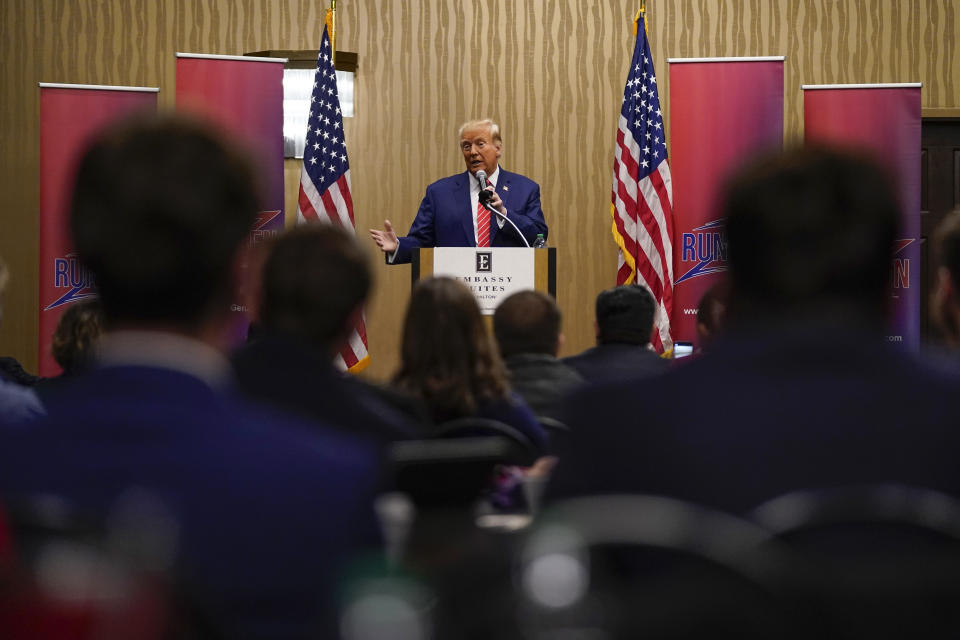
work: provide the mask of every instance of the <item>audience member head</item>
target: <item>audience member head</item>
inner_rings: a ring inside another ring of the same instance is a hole
[[[741,321],[795,320],[814,317],[879,325],[883,320],[886,306],[891,254],[898,223],[898,204],[892,187],[893,181],[878,165],[864,156],[821,148],[806,148],[757,159],[740,171],[728,185],[724,208],[728,241],[731,294],[731,320]]]
[[[656,302],[649,290],[639,284],[618,286],[601,292],[596,299],[596,322],[597,340],[599,344],[622,343],[643,346],[649,344],[656,311]]]
[[[102,331],[102,312],[98,298],[89,298],[70,304],[61,316],[52,338],[51,352],[55,360],[62,368],[65,374],[73,374],[86,368],[92,360],[96,344]]]
[[[211,127],[176,118],[156,118],[132,121],[103,134],[88,148],[78,168],[71,208],[71,228],[75,249],[95,278],[107,328],[154,328],[195,335],[226,319],[235,288],[239,252],[253,224],[259,206],[254,176],[248,162],[211,131]]]
[[[438,277],[421,280],[413,290],[405,317],[401,350],[401,367],[395,378],[398,386],[423,399],[437,422],[473,414],[481,401],[505,396],[508,392],[507,373],[493,340],[484,324],[480,310],[472,294],[465,285],[451,278]]]
[[[702,296],[698,305],[696,317],[696,326],[699,348],[703,351],[708,350],[718,335],[723,331],[727,307],[728,287],[726,280],[721,280],[712,285]]]
[[[262,272],[262,296],[259,311],[259,320],[263,329],[296,337],[331,355],[339,349],[361,312],[372,285],[372,272],[366,255],[350,233],[334,225],[313,224],[298,227],[280,236],[269,250]]]
[[[960,347],[960,207],[944,217],[935,234],[935,249],[938,266],[936,285],[932,299],[932,315],[942,331],[946,340],[953,346]]]
[[[532,290],[525,290],[513,294],[504,299],[496,309],[493,318],[494,333],[501,353],[504,358],[526,353],[557,355],[562,340],[561,327],[561,311],[551,296]]]

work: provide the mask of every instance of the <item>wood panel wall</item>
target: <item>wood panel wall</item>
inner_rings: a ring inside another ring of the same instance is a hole
[[[540,181],[552,245],[560,247],[559,300],[565,315],[566,353],[579,351],[592,343],[592,302],[597,292],[613,284],[617,256],[609,232],[609,196],[615,123],[633,42],[630,23],[637,1],[515,0],[339,0],[337,48],[359,53],[355,118],[346,125],[358,226],[375,262],[379,286],[368,313],[373,378],[386,378],[397,366],[396,343],[409,285],[409,268],[382,265],[364,231],[388,217],[401,230],[411,223],[426,183],[463,169],[454,136],[459,123],[474,116],[490,116],[502,123],[505,146],[503,165]],[[5,0],[0,7],[0,132],[0,251],[13,271],[0,338],[0,355],[12,355],[34,370],[37,313],[38,81],[159,86],[161,108],[173,106],[175,51],[232,54],[271,49],[317,48],[325,3],[317,0]],[[651,41],[664,104],[668,107],[667,57],[786,55],[786,129],[789,139],[802,134],[802,83],[923,81],[923,107],[960,107],[960,17],[956,0],[648,0]],[[288,217],[295,201],[298,166],[287,161]]]

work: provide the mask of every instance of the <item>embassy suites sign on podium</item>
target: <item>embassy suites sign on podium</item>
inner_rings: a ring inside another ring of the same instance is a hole
[[[434,276],[447,276],[464,283],[474,293],[483,314],[491,315],[502,300],[515,292],[534,289],[556,296],[556,248],[543,249],[515,248],[438,247],[414,250],[411,275],[413,284],[423,278]]]

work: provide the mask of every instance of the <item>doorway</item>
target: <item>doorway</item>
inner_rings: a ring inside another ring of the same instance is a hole
[[[936,326],[930,322],[929,303],[936,270],[935,258],[930,242],[937,227],[945,215],[960,204],[960,110],[951,110],[951,115],[944,117],[923,117],[921,135],[921,218],[922,222],[921,253],[922,267],[921,286],[921,339],[924,344],[935,348],[942,343],[942,337]]]

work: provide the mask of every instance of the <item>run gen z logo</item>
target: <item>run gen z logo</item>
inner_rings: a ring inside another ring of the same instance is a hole
[[[681,264],[687,270],[676,280],[675,284],[697,277],[727,270],[728,247],[723,220],[715,220],[681,235]],[[900,239],[895,242],[891,267],[891,281],[893,289],[909,289],[911,285],[910,273],[911,259],[903,255],[904,249],[913,243],[916,239]]]
[[[63,257],[53,259],[53,278],[55,293],[67,290],[43,310],[50,310],[65,305],[77,300],[95,296],[96,292],[95,282],[89,270],[81,264],[78,257],[72,252]]]
[[[913,243],[916,239],[902,239],[895,241],[893,254],[894,256],[891,271],[891,280],[893,289],[910,289],[910,267],[911,259],[900,255],[906,247]]]
[[[687,270],[673,284],[678,284],[690,279],[714,273],[727,271],[727,240],[725,232],[724,220],[718,219],[707,223],[681,235],[681,268]]]

